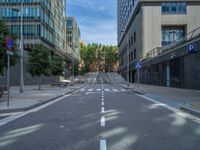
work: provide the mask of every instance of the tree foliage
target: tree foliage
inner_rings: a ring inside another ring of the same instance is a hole
[[[114,70],[114,66],[118,63],[119,56],[118,49],[116,46],[111,46],[99,44],[94,43],[88,45],[82,46],[81,51],[81,59],[82,59],[84,63],[84,67],[80,70],[81,74],[91,71],[103,70],[108,71],[112,71]]]
[[[64,60],[61,56],[55,55],[53,57],[52,55],[51,62],[51,74],[55,76],[60,75],[62,75],[64,70],[65,65]]]
[[[34,77],[40,77],[42,75],[46,76],[50,75],[50,55],[49,50],[45,47],[41,45],[36,45],[32,50],[28,52],[29,57],[28,58],[27,65],[27,69],[30,74]]]
[[[46,76],[52,75],[57,76],[62,75],[64,70],[65,65],[65,61],[64,58],[58,55],[55,55],[51,56],[50,54],[50,50],[45,47],[42,45],[36,45],[32,50],[28,52],[27,69],[28,72],[34,77],[39,77],[43,75]],[[39,90],[41,88],[40,84],[39,86]],[[40,83],[41,85],[41,82]]]
[[[4,68],[7,67],[7,60],[6,45],[6,37],[11,35],[11,32],[10,34],[9,30],[6,25],[1,19],[0,22],[0,74],[2,75],[4,71]],[[18,58],[18,54],[16,48],[17,47],[16,44],[16,36],[14,35],[12,35],[14,42],[14,47],[13,51],[14,55],[12,56],[11,57],[11,66],[15,65],[17,62]]]

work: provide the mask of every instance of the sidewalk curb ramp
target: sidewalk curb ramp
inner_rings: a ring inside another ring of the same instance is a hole
[[[35,104],[31,105],[27,107],[18,108],[12,109],[8,109],[0,110],[0,113],[11,113],[16,112],[27,111],[37,107],[45,104],[56,99],[60,98],[65,95],[68,94],[73,93],[76,89],[69,91],[65,93],[60,94],[53,97],[49,98],[45,100],[43,99],[42,99],[38,101],[42,101]]]
[[[200,117],[200,111],[194,109],[189,106],[181,106],[181,108],[180,109],[185,112],[195,116]]]

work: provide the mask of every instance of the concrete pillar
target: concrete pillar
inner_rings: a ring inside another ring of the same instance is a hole
[[[169,87],[170,87],[170,64],[171,63],[167,62],[166,69],[166,86]]]

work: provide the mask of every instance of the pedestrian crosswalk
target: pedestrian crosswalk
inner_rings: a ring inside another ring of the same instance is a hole
[[[128,90],[121,88],[117,88],[119,89],[115,88],[106,88],[104,89],[103,90],[104,92],[125,92]],[[102,92],[102,88],[101,90],[100,88],[95,89],[97,88],[92,88],[86,89],[88,88],[84,88],[80,89],[80,92]]]

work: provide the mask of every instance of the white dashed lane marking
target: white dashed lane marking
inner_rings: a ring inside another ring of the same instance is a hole
[[[104,113],[105,111],[104,107],[101,108],[101,113]]]
[[[100,150],[107,150],[107,147],[106,140],[100,140]]]
[[[101,127],[105,127],[105,117],[103,115],[101,118]]]

